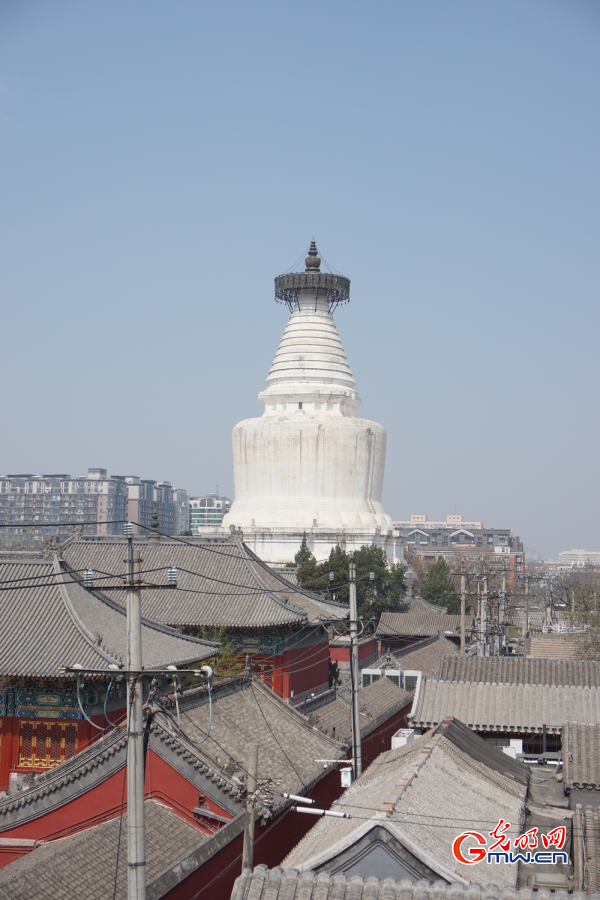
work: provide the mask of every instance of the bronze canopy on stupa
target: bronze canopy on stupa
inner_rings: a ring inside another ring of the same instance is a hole
[[[304,272],[280,275],[275,278],[275,297],[278,302],[286,303],[291,311],[298,302],[298,292],[302,290],[315,291],[315,299],[319,294],[325,295],[331,311],[339,304],[349,302],[350,279],[340,275],[320,271],[321,260],[319,257],[315,241],[313,238],[305,263],[306,268]]]

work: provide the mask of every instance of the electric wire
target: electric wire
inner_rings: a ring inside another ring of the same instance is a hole
[[[107,704],[111,689],[115,679],[113,676],[110,680],[105,696],[104,703],[104,716],[106,720],[110,726],[116,727],[116,723],[114,723],[108,718],[107,711]]]
[[[118,871],[120,851],[121,838],[125,792],[127,769],[128,754],[129,740],[126,741],[122,794],[119,824],[117,846],[114,885],[113,900],[116,900]],[[129,733],[129,711],[127,708],[127,733]]]
[[[273,731],[259,703],[254,689],[254,685],[252,683],[251,688],[257,706],[260,711],[265,722],[273,738],[279,747],[279,748],[298,777],[303,789],[306,790],[306,786],[304,780],[292,762],[276,736]]]

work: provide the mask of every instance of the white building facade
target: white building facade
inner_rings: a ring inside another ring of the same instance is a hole
[[[292,561],[305,532],[314,555],[323,560],[338,543],[346,549],[358,549],[361,545],[374,543],[384,546],[390,560],[401,558],[401,546],[381,502],[386,450],[386,432],[380,424],[356,416],[361,401],[332,315],[333,308],[349,299],[349,279],[320,272],[320,260],[313,240],[304,272],[276,278],[276,298],[287,303],[292,312],[260,398],[265,410],[261,417],[241,421],[233,430],[234,503],[223,521],[223,527],[241,529],[245,540],[260,557],[271,562]]]

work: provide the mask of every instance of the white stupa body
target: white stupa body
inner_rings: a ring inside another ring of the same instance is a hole
[[[233,457],[235,500],[222,526],[239,528],[261,557],[272,562],[292,560],[305,532],[318,559],[323,559],[338,542],[348,549],[371,543],[386,544],[393,525],[381,502],[386,450],[386,432],[380,424],[356,417],[361,401],[325,293],[306,288],[297,291],[289,320],[266,382],[266,390],[258,395],[264,406],[263,416],[242,421],[233,428]],[[390,554],[389,558],[396,558],[395,546]]]

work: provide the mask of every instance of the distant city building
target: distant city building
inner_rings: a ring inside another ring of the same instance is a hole
[[[81,526],[83,535],[123,535],[123,521],[133,520],[135,533],[145,533],[150,527],[155,509],[158,514],[160,531],[170,535],[188,529],[190,525],[180,528],[181,522],[188,523],[189,500],[185,491],[174,490],[169,481],[161,482],[140,479],[136,476],[108,476],[105,468],[89,468],[87,476],[75,478],[68,474],[54,474],[44,475],[24,474],[0,476],[0,523],[4,538],[33,536],[40,539],[51,537],[66,537],[73,526]]]
[[[190,512],[190,528],[193,534],[201,533],[200,529],[208,527],[220,526],[224,516],[230,509],[232,502],[228,497],[221,496],[217,493],[212,493],[207,495],[199,497],[192,497],[189,502]]]
[[[128,517],[134,524],[134,534],[146,534],[151,525],[154,512],[158,513],[159,529],[162,533],[170,535],[175,534],[178,514],[173,498],[173,491],[170,481],[160,482],[141,479],[136,476],[125,476],[124,479],[128,486]],[[121,476],[113,476],[117,478]]]
[[[0,522],[7,537],[27,534],[41,537],[67,536],[69,526],[82,526],[84,535],[109,535],[122,534],[123,524],[110,524],[116,520],[122,521],[128,517],[128,486],[123,479],[107,477],[107,469],[93,468],[88,470],[88,475],[76,479],[68,474],[52,474],[44,475],[24,474],[0,476]],[[60,523],[51,527],[40,527],[47,523]],[[88,526],[87,522],[100,523]]]
[[[524,548],[520,538],[512,535],[511,529],[499,529],[487,528],[480,522],[465,522],[460,514],[447,516],[446,521],[428,521],[426,515],[412,515],[409,521],[394,521],[393,526],[402,532],[409,547],[418,549],[427,548],[434,553],[471,549],[509,555],[517,553],[523,554]]]
[[[185,531],[190,530],[190,499],[187,491],[180,489],[173,489],[173,501],[176,507],[176,521],[175,534],[178,535]]]
[[[569,551],[561,551],[559,554],[559,564],[564,564],[578,566],[583,566],[587,564],[600,565],[600,551],[588,551],[581,549],[574,549]]]

